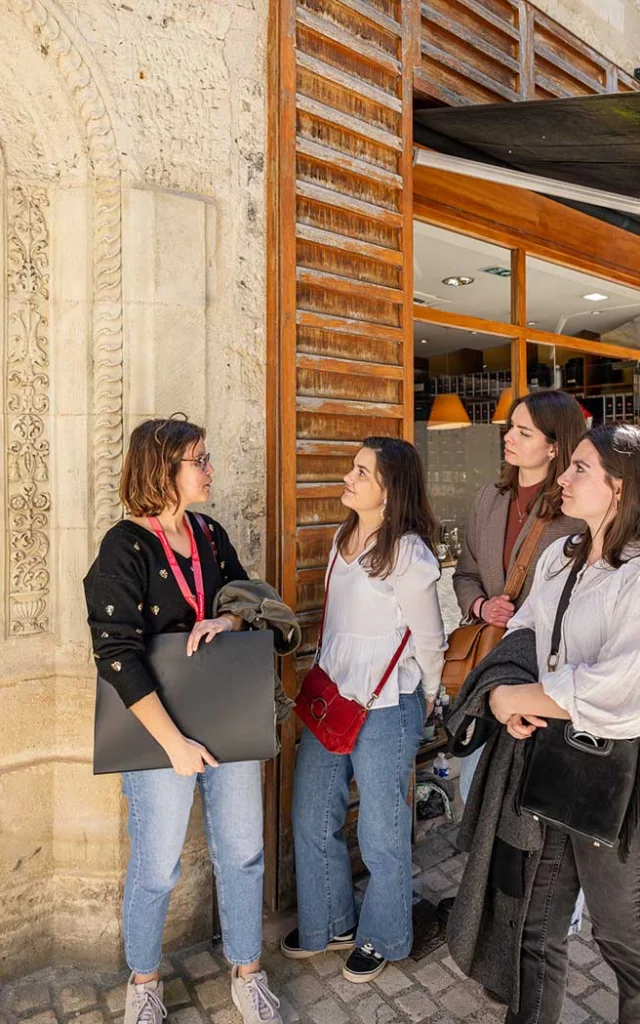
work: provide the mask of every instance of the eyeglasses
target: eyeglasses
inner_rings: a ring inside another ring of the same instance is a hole
[[[210,453],[206,453],[196,458],[188,459],[181,459],[180,462],[189,462],[195,464],[197,468],[204,472],[206,471],[210,464],[210,460],[211,458]]]

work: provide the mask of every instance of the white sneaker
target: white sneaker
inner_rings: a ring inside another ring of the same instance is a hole
[[[161,1024],[167,1016],[167,1010],[163,1002],[163,984],[160,980],[139,984],[134,983],[134,974],[132,973],[129,979],[126,996],[125,1014],[123,1024]]]
[[[238,966],[232,966],[231,989],[233,1003],[241,1014],[244,1024],[283,1024],[279,1011],[280,1001],[269,988],[266,972],[260,971],[243,976],[239,975]]]

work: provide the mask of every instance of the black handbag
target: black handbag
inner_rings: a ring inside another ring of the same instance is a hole
[[[148,641],[146,663],[157,683],[159,698],[182,733],[204,745],[219,762],[271,759],[276,753],[273,632],[267,630],[221,633],[210,643],[202,643],[190,658],[186,656],[187,633],[159,634]],[[98,677],[94,740],[94,774],[171,767],[167,754],[130,710],[126,708],[112,684]]]
[[[614,740],[597,737],[587,732],[575,729],[570,721],[550,719],[546,728],[538,728],[527,743],[520,801],[521,808],[535,818],[562,831],[590,841],[593,845],[613,848],[620,842],[620,856],[625,860],[638,815],[638,762],[639,748],[637,739]],[[548,664],[549,671],[554,671],[558,662],[562,622],[578,575],[584,564],[573,564],[562,593],[555,618]]]

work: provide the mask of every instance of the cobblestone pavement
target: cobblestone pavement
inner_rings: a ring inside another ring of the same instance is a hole
[[[264,966],[281,1001],[284,1024],[418,1024],[424,1020],[430,1024],[501,1024],[505,1011],[487,999],[478,985],[462,976],[444,946],[417,962],[411,959],[388,966],[375,983],[355,985],[344,980],[341,973],[343,958],[334,953],[322,954],[304,961],[289,961],[281,957],[273,940],[265,943]],[[122,1024],[127,973],[105,975],[72,969],[52,969],[4,986],[0,991],[0,1024]],[[240,1018],[230,1002],[228,971],[219,948],[206,943],[167,956],[163,964],[165,998],[169,1011],[168,1024],[240,1024]],[[600,1024],[618,1019],[614,975],[602,960],[591,938],[590,924],[587,919],[579,936],[570,939],[571,971],[562,1024]],[[414,862],[420,870],[414,879],[414,889],[435,903],[445,895],[454,894],[463,869],[463,857],[454,849],[452,825],[434,829],[414,851]]]

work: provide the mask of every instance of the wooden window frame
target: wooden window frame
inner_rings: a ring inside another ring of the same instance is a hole
[[[503,225],[491,225],[482,220],[469,219],[468,211],[443,210],[429,212],[422,198],[414,205],[414,220],[508,248],[511,253],[511,305],[512,315],[510,323],[430,308],[414,304],[414,321],[478,332],[509,339],[511,346],[511,369],[515,396],[523,395],[527,389],[527,342],[556,346],[582,353],[616,358],[640,360],[640,349],[603,342],[592,341],[535,329],[527,325],[527,301],[526,260],[529,255],[569,269],[594,274],[604,280],[637,288],[640,296],[640,270],[635,274],[625,267],[618,270],[588,255],[572,258],[554,246],[531,239],[524,243]],[[542,202],[548,203],[553,201],[542,197]]]

